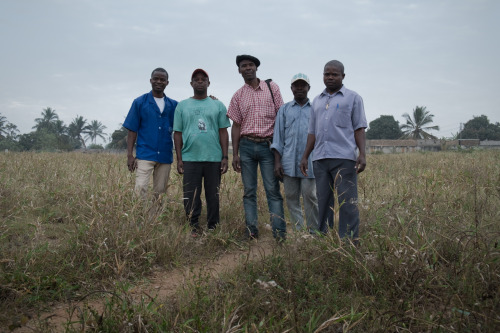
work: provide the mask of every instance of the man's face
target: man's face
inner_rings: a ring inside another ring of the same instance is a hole
[[[298,80],[293,83],[292,82],[291,88],[293,95],[296,100],[307,99],[308,91],[310,90],[310,86],[309,85],[306,81],[302,80]]]
[[[193,87],[194,92],[197,92],[202,93],[206,92],[208,87],[210,84],[208,77],[207,77],[202,73],[196,73],[192,78],[191,82],[191,86]]]
[[[345,74],[341,72],[341,70],[333,66],[327,66],[324,68],[324,72],[323,77],[324,83],[328,91],[333,92],[338,91],[342,86],[342,82],[345,76]]]
[[[150,80],[151,86],[152,86],[152,90],[156,93],[163,93],[164,90],[168,84],[169,83],[168,78],[166,73],[157,71],[155,72],[154,72]]]
[[[250,80],[256,78],[256,74],[257,68],[253,62],[249,60],[242,60],[239,65],[238,71],[242,76],[245,80]]]

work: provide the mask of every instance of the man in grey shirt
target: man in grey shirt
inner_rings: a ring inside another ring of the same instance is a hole
[[[319,231],[326,234],[328,227],[333,228],[334,216],[334,196],[333,189],[337,191],[339,206],[339,234],[340,238],[349,237],[356,243],[359,236],[359,213],[357,203],[357,174],[362,172],[366,168],[365,145],[365,130],[367,123],[362,98],[355,92],[346,88],[342,83],[345,76],[343,63],[334,60],[327,63],[324,68],[323,78],[326,89],[313,100],[306,147],[300,163],[301,172],[306,176],[308,172],[308,157],[313,150],[313,166],[316,179],[319,213]]]
[[[274,168],[275,176],[283,180],[286,200],[291,220],[297,230],[305,229],[304,221],[300,199],[302,195],[304,205],[307,227],[309,231],[313,232],[317,231],[318,207],[315,183],[311,159],[308,160],[309,172],[307,176],[302,175],[300,168],[300,160],[305,149],[308,133],[308,128],[311,111],[311,105],[307,95],[310,89],[310,81],[307,75],[300,73],[293,76],[291,82],[291,89],[294,96],[294,100],[283,105],[279,110],[275,121],[273,141],[271,148],[274,152],[275,159]]]

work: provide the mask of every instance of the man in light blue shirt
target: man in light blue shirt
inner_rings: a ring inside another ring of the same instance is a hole
[[[274,172],[276,177],[283,180],[286,200],[291,220],[297,230],[305,229],[304,220],[302,213],[300,198],[302,196],[304,204],[307,227],[309,231],[317,231],[318,208],[315,183],[311,159],[307,160],[310,171],[307,176],[302,175],[300,168],[300,160],[305,149],[308,134],[307,130],[311,111],[311,105],[307,95],[310,88],[310,81],[307,75],[300,73],[293,76],[291,82],[291,89],[294,96],[294,100],[283,105],[279,110],[275,121],[273,141],[271,148],[274,152],[275,159]]]
[[[313,151],[313,164],[316,180],[319,214],[318,224],[320,232],[327,233],[328,227],[333,228],[334,216],[334,189],[337,193],[339,206],[339,234],[340,238],[349,237],[356,243],[359,236],[359,214],[357,202],[358,197],[357,188],[357,174],[362,172],[366,168],[365,145],[365,130],[367,123],[362,98],[355,92],[346,88],[342,83],[345,76],[343,63],[334,60],[327,63],[324,68],[323,78],[326,89],[320,94],[313,101],[306,148],[300,163],[301,170],[304,175],[308,175],[308,157]]]

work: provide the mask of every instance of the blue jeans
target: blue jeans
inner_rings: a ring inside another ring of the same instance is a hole
[[[355,166],[356,162],[351,160],[341,159],[322,159],[313,162],[314,172],[316,183],[319,213],[318,223],[320,232],[327,234],[328,227],[333,228],[334,224],[334,190],[337,192],[339,205],[339,218],[338,225],[339,235],[341,238],[348,237],[355,240],[359,237],[359,212],[357,202],[358,197],[357,186],[357,176]]]
[[[274,155],[267,142],[257,143],[242,137],[239,146],[242,179],[244,187],[243,205],[244,205],[246,225],[249,233],[254,234],[258,236],[258,221],[257,198],[257,169],[260,164],[261,175],[267,199],[268,207],[270,214],[270,220],[274,237],[284,238],[286,234],[286,224],[284,218],[283,199],[280,192],[280,185],[278,180],[274,175]]]

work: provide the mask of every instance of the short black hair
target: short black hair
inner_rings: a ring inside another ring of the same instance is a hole
[[[331,66],[340,69],[342,74],[344,74],[344,66],[340,61],[336,60],[332,60],[328,62],[327,62],[325,66],[325,69],[327,66]]]
[[[163,68],[157,68],[153,70],[151,74],[151,76],[152,78],[155,72],[162,72],[166,74],[168,80],[168,76],[169,76],[167,71]]]

